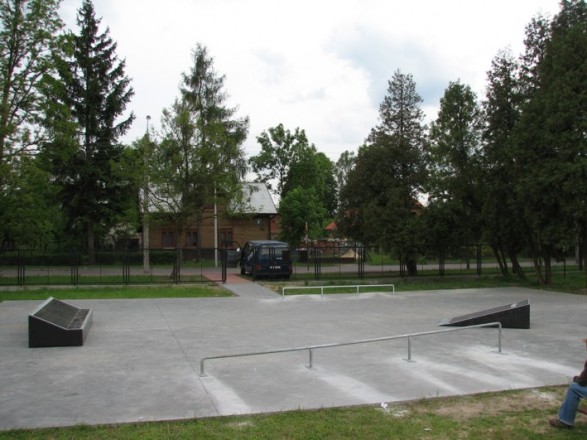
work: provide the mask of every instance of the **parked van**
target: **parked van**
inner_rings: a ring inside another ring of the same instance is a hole
[[[240,264],[242,275],[249,274],[255,279],[259,277],[270,277],[275,278],[280,277],[289,278],[292,272],[292,268],[289,245],[284,242],[268,240],[253,240],[246,243],[243,249]]]

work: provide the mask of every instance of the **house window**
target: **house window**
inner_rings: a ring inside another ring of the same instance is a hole
[[[221,229],[219,232],[219,244],[221,248],[231,248],[233,243],[233,233],[232,229]]]
[[[197,231],[193,230],[187,230],[185,236],[185,247],[197,247]]]
[[[161,246],[164,248],[176,248],[176,244],[175,231],[163,230],[161,233]]]

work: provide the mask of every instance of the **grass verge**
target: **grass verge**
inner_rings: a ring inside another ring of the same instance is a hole
[[[547,419],[556,415],[566,387],[545,387],[536,389],[501,392],[459,397],[427,399],[412,402],[392,403],[385,405],[294,411],[269,414],[209,418],[168,422],[149,422],[130,424],[95,426],[81,426],[32,430],[17,430],[0,432],[0,439],[182,439],[400,439],[404,440],[419,439],[501,439],[505,440],[544,439],[587,439],[587,417],[578,413],[575,429],[562,431],[548,426]]]
[[[136,287],[130,286],[107,287],[61,288],[54,288],[28,289],[4,291],[0,291],[0,301],[17,300],[42,300],[51,296],[55,298],[63,300],[72,299],[127,299],[150,298],[190,298],[213,297],[220,297],[233,296],[229,291],[213,284],[199,285],[159,286],[153,286],[149,287],[145,286]]]

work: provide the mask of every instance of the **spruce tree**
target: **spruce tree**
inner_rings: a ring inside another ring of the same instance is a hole
[[[525,275],[518,261],[517,255],[524,249],[526,228],[518,192],[516,190],[516,183],[520,177],[515,162],[516,155],[515,130],[520,118],[520,108],[522,97],[518,75],[520,66],[509,51],[501,51],[492,62],[492,67],[488,74],[488,84],[485,101],[483,105],[485,124],[483,135],[483,166],[481,192],[483,199],[484,238],[492,248],[503,274],[509,275],[507,259],[511,260],[513,270],[520,278],[525,279]]]
[[[47,79],[48,98],[52,101],[47,107],[47,122],[54,139],[45,146],[45,151],[49,157],[56,180],[60,186],[60,201],[69,221],[69,230],[73,233],[85,233],[89,260],[94,262],[96,233],[100,227],[104,232],[114,225],[133,199],[131,188],[121,166],[123,147],[117,140],[131,127],[134,115],[123,115],[134,93],[125,72],[125,62],[117,59],[115,42],[110,38],[108,28],[101,34],[99,30],[100,20],[96,18],[93,3],[89,0],[84,0],[76,18],[80,33],[70,35],[66,55],[56,58],[58,76]]]
[[[418,230],[419,217],[415,215],[417,209],[419,192],[423,186],[425,174],[424,162],[425,128],[423,121],[423,111],[419,108],[422,100],[416,91],[415,83],[412,76],[396,71],[388,84],[387,94],[379,107],[380,123],[371,132],[364,145],[359,149],[354,168],[349,172],[346,184],[341,193],[340,221],[343,231],[353,238],[368,243],[381,245],[384,249],[396,251],[402,261],[402,270],[407,268],[409,274],[417,273],[416,258],[420,241]]]

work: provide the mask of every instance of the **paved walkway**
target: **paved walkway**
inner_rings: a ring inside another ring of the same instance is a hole
[[[564,384],[581,369],[586,355],[581,339],[587,336],[587,297],[517,288],[360,294],[353,295],[299,296],[284,299],[251,282],[226,284],[238,297],[187,299],[92,300],[67,302],[94,311],[94,322],[83,347],[28,348],[27,316],[41,301],[8,301],[0,303],[0,429],[114,423],[177,419],[402,401],[422,398]],[[531,330],[503,330],[503,354],[497,352],[497,329],[481,329],[412,338],[412,362],[407,362],[407,340],[400,340],[317,350],[313,354],[313,368],[308,370],[308,351],[206,361],[204,378],[200,374],[201,360],[205,357],[325,344],[436,330],[439,320],[524,300],[531,301]]]

